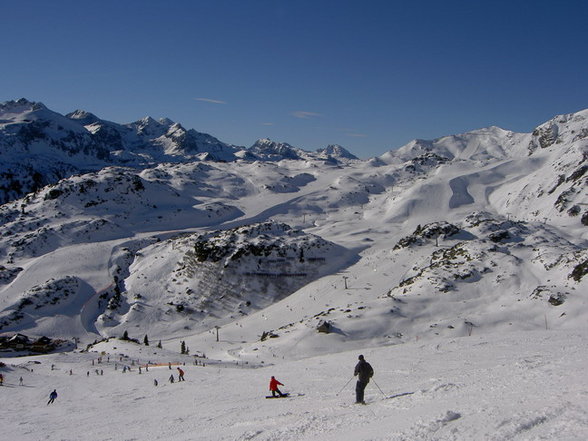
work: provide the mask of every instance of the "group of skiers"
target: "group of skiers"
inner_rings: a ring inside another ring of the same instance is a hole
[[[178,373],[178,382],[185,381],[184,376],[184,371],[179,367],[177,367]],[[169,382],[172,383],[174,383],[174,377],[172,373],[169,378]],[[154,385],[157,386],[157,384],[158,383],[154,382]]]
[[[364,392],[366,387],[374,373],[372,366],[366,361],[363,355],[359,355],[358,360],[359,360],[354,369],[354,376],[358,377],[355,390],[356,396],[355,404],[365,404],[364,397]],[[279,386],[284,386],[284,384],[282,383],[273,376],[272,375],[269,384],[269,389],[272,393],[272,397],[285,397],[289,394],[282,393],[278,387]],[[47,405],[52,404],[58,396],[55,388],[50,394]],[[178,381],[185,381],[184,376],[184,371],[179,367],[177,367],[178,373]],[[0,374],[0,386],[4,380],[2,374]],[[174,383],[173,374],[170,378],[170,382]],[[157,386],[157,380],[154,380],[154,385]],[[22,376],[21,378],[21,385],[22,383]]]

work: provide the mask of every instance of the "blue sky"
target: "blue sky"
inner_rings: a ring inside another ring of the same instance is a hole
[[[493,125],[524,133],[556,115],[588,108],[588,0],[504,0],[322,1],[240,0],[182,1],[122,0],[110,1],[29,0],[20,2],[2,2],[3,66],[0,70],[0,101],[22,98],[41,102],[62,114],[81,108],[109,120],[125,124],[148,115],[155,118],[168,117],[187,127],[211,134],[228,143],[249,146],[264,136],[310,150],[338,143],[363,158],[379,155],[416,138],[430,139]]]

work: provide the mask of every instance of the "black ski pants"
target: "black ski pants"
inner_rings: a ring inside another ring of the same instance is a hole
[[[363,403],[364,401],[364,392],[366,387],[368,383],[367,382],[357,381],[356,386],[356,402],[359,403]]]

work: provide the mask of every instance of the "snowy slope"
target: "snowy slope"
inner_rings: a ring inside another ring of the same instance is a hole
[[[162,349],[113,340],[92,347],[90,351],[2,360],[8,364],[2,371],[6,378],[4,386],[0,387],[6,406],[2,407],[3,432],[15,441],[140,439],[146,441],[165,439],[177,441],[202,440],[400,440],[541,440],[580,441],[588,437],[588,384],[584,373],[588,352],[586,332],[541,331],[500,334],[474,334],[470,337],[419,341],[362,351],[376,372],[366,391],[366,406],[352,404],[354,399],[352,374],[358,351],[331,355],[318,354],[295,363],[273,359],[267,367],[218,363],[212,360],[178,354],[177,350],[164,342]],[[280,388],[293,394],[291,399],[265,400],[269,378],[273,375],[285,385]],[[169,384],[168,379],[172,374],[177,381],[177,363],[185,372],[185,382]],[[54,404],[47,405],[48,395],[55,388],[59,394]],[[123,366],[131,367],[131,371],[122,373]]]
[[[355,256],[341,247],[314,236],[292,229],[286,225],[268,222],[213,233],[184,235],[151,245],[136,253],[133,262],[129,265],[124,283],[120,288],[124,295],[112,298],[105,313],[97,319],[102,335],[121,335],[127,327],[133,327],[135,332],[142,332],[160,338],[174,332],[205,331],[216,325],[232,322],[235,318],[248,315],[286,297],[308,283],[347,265]]]

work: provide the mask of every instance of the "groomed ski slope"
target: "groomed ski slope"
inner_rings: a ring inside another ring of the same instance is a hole
[[[175,364],[171,371],[166,364],[184,361],[178,353],[112,339],[97,346],[95,350],[104,351],[102,364],[97,364],[98,352],[83,353],[77,352],[22,358],[2,359],[7,365],[5,385],[0,390],[3,405],[0,411],[3,437],[12,441],[185,440],[333,440],[553,440],[564,441],[588,439],[588,380],[584,372],[588,363],[588,341],[586,332],[544,330],[539,331],[483,335],[412,342],[362,351],[377,372],[366,390],[366,406],[354,404],[354,379],[341,391],[352,375],[358,351],[313,357],[298,361],[279,361],[267,367],[210,362],[207,366],[193,365],[189,358],[185,368],[186,382],[170,384],[167,380],[172,372],[177,379]],[[286,385],[280,389],[298,396],[279,400],[264,400],[271,374]],[[161,364],[139,374],[136,366],[123,375],[119,354],[128,355],[124,362],[131,366],[131,359]],[[54,404],[47,406],[48,395],[55,387],[59,396]],[[96,369],[103,369],[104,375],[96,375]],[[17,385],[21,375],[25,386]]]

